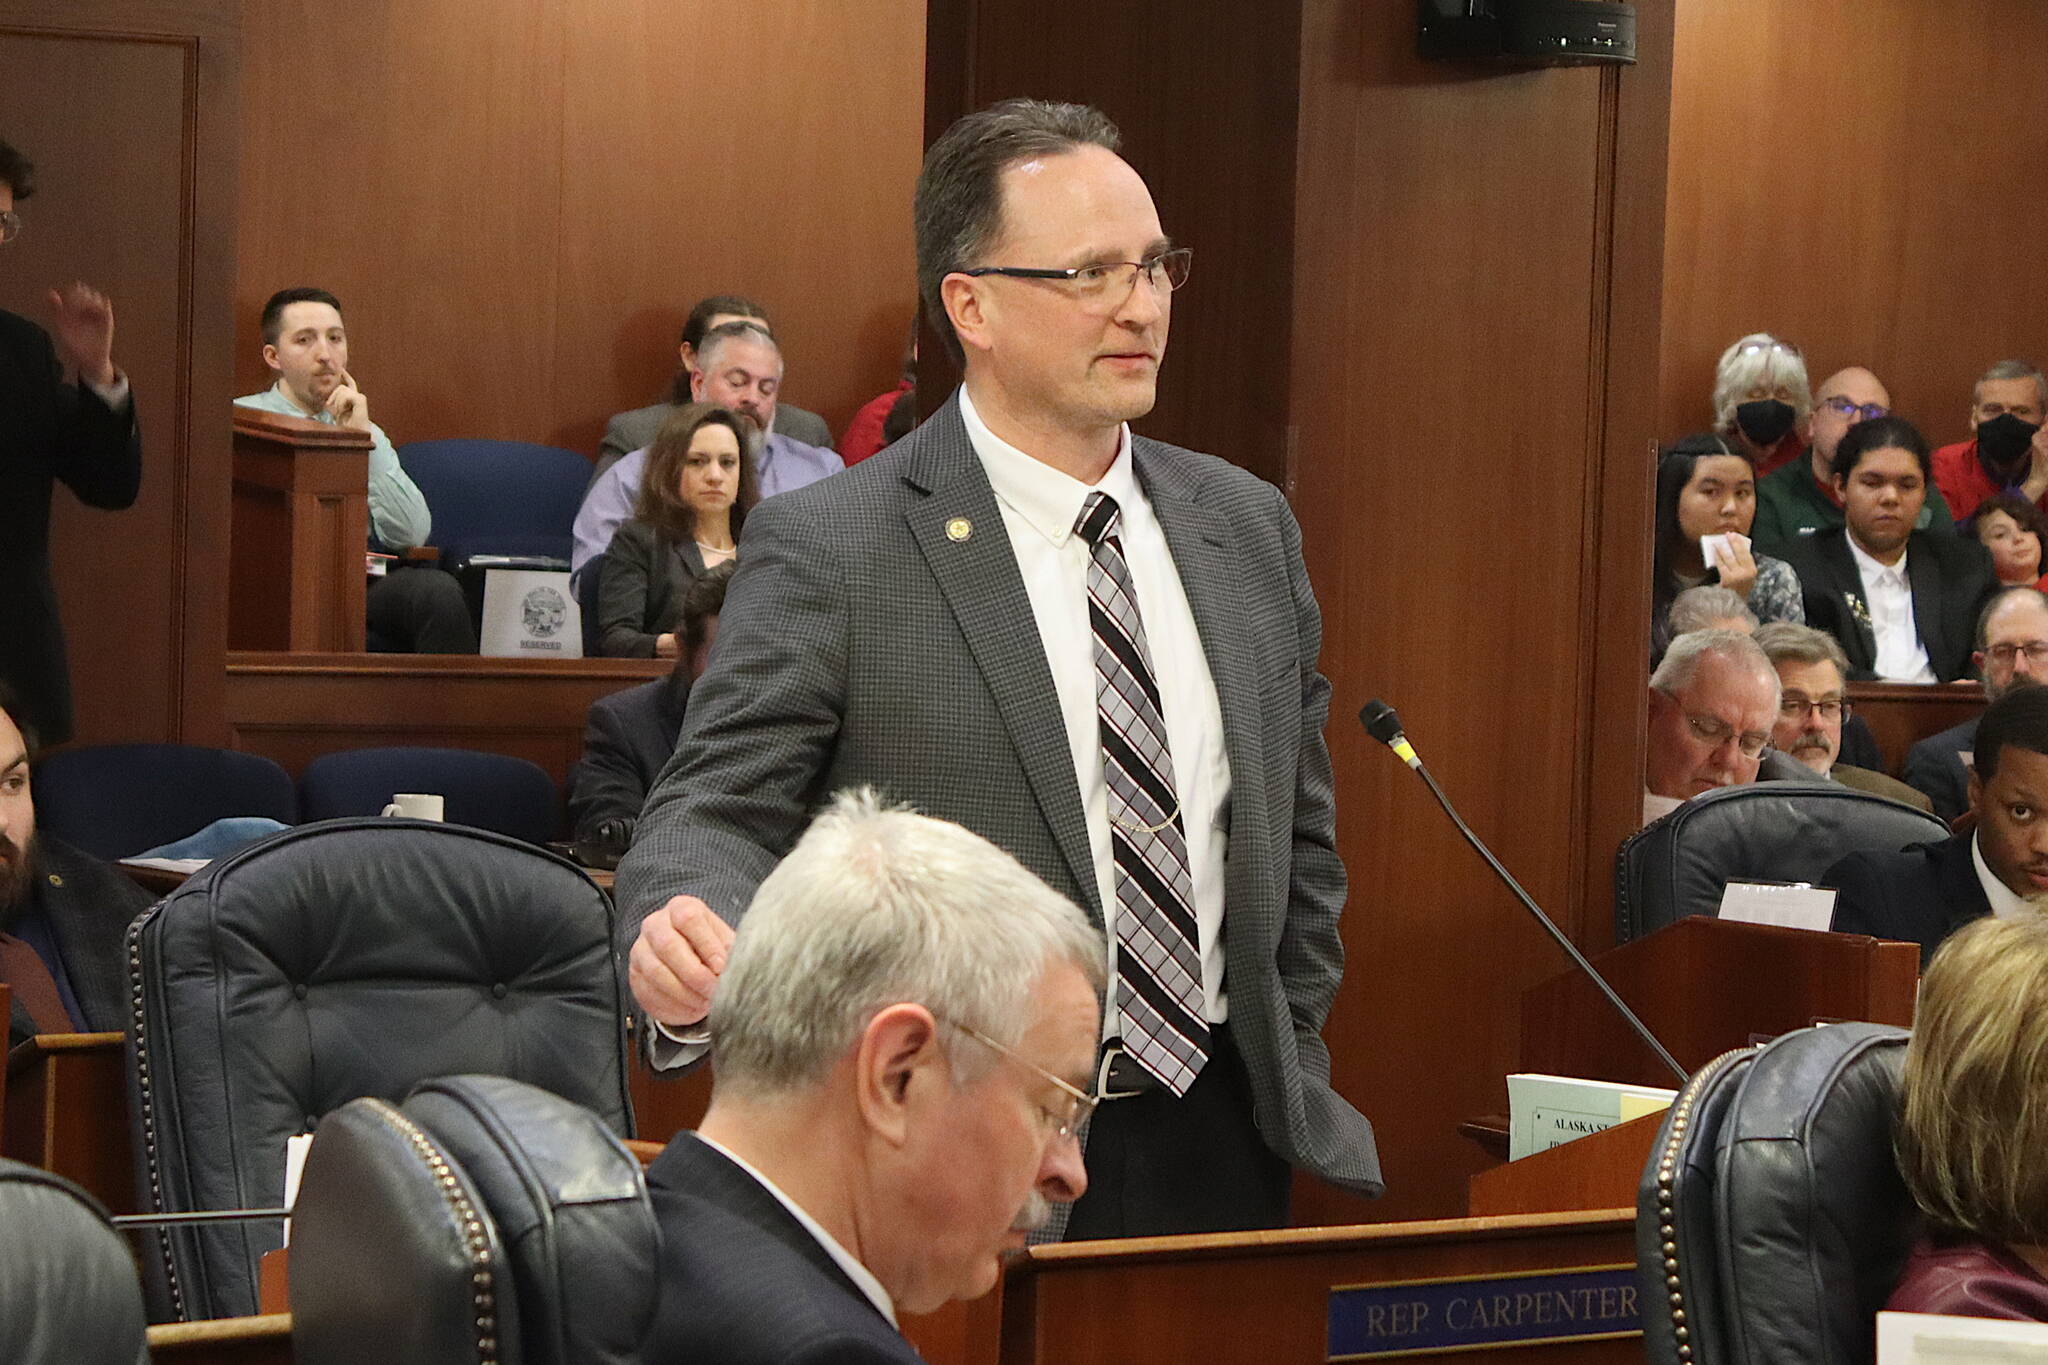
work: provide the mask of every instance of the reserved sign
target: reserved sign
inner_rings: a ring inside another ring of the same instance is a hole
[[[1418,1354],[1443,1353],[1529,1343],[1603,1339],[1641,1334],[1641,1319],[1634,1265],[1607,1266],[1339,1287],[1330,1291],[1327,1330],[1327,1360],[1339,1362]]]

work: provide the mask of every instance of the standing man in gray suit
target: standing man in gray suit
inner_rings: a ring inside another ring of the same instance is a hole
[[[1330,688],[1316,668],[1322,631],[1294,520],[1279,491],[1223,461],[1131,435],[1126,423],[1152,409],[1173,289],[1187,279],[1189,254],[1165,237],[1145,183],[1118,155],[1115,126],[1083,106],[1010,101],[961,120],[929,149],[916,197],[919,280],[927,312],[964,365],[964,387],[912,435],[842,476],[765,501],[754,512],[712,660],[618,877],[633,993],[654,1023],[657,1063],[690,1061],[738,918],[759,883],[835,791],[863,784],[985,835],[1092,914],[1111,944],[1097,1113],[1086,1135],[1089,1192],[1073,1209],[1067,1237],[1122,1236],[1273,1226],[1285,1222],[1291,1164],[1364,1194],[1382,1185],[1371,1125],[1331,1088],[1322,1027],[1341,977],[1345,876],[1335,851],[1332,773],[1323,734]]]

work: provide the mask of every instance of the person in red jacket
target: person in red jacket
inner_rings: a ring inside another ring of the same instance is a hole
[[[2044,432],[2044,414],[2048,414],[2048,379],[2030,362],[2006,359],[1990,367],[1974,386],[1970,419],[1975,433],[1972,440],[1942,447],[1933,454],[1933,478],[1959,525],[1974,516],[1980,504],[1997,492],[2012,490],[2048,512],[2048,432]]]

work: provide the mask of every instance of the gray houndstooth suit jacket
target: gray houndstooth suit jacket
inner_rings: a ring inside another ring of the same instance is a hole
[[[623,948],[629,949],[642,918],[673,894],[693,894],[736,923],[757,886],[833,793],[859,784],[985,835],[1103,923],[1083,809],[1050,672],[994,493],[952,400],[909,437],[845,473],[762,502],[751,514],[708,671],[695,685],[676,752],[651,791],[631,850],[617,871]],[[1339,924],[1347,881],[1334,847],[1333,773],[1322,734],[1331,687],[1316,668],[1322,631],[1293,516],[1278,490],[1224,461],[1137,437],[1133,458],[1182,578],[1219,696],[1231,779],[1225,908],[1226,976],[1232,1034],[1248,1066],[1260,1132],[1276,1154],[1341,1186],[1377,1195],[1382,1181],[1371,1124],[1331,1088],[1322,1027],[1343,971]]]

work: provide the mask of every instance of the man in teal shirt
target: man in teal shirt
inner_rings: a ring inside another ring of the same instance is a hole
[[[431,513],[422,493],[406,474],[388,437],[369,417],[369,403],[348,371],[348,342],[337,297],[322,289],[292,288],[273,294],[262,312],[263,359],[278,378],[270,390],[236,399],[237,405],[367,432],[370,436],[368,510],[372,539],[387,549],[400,550],[425,544],[431,531]],[[409,567],[373,580],[365,603],[371,648],[410,653],[477,653],[477,633],[459,584],[451,575],[435,568]]]
[[[1844,511],[1832,492],[1832,461],[1842,437],[1855,422],[1891,414],[1889,393],[1870,370],[1852,366],[1831,376],[1819,386],[1810,420],[1810,457],[1784,465],[1756,483],[1756,507],[1751,536],[1757,551],[1780,558],[1789,544],[1818,531],[1844,526]],[[1954,529],[1949,510],[1935,485],[1928,483],[1926,501],[1914,529],[1952,535]]]

